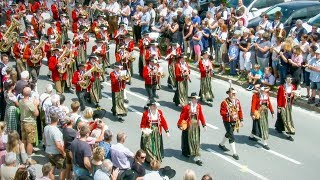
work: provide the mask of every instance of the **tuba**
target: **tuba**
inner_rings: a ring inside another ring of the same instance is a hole
[[[81,81],[79,82],[79,86],[83,89],[87,89],[91,83],[90,80],[90,76],[93,71],[95,71],[96,66],[93,66],[90,70],[86,71],[81,77],[80,79]]]
[[[59,58],[58,59],[58,63],[62,65],[58,67],[58,71],[60,74],[64,74],[67,70],[67,65],[66,58],[67,60],[66,56],[69,52],[69,49],[67,48],[65,48],[63,52]]]
[[[8,40],[6,41],[2,40],[0,43],[0,52],[8,52],[13,45],[16,41],[18,37],[18,33],[13,31],[17,30],[16,29],[20,27],[20,23],[14,18],[12,18],[12,21],[9,28],[8,28],[6,32],[3,36],[4,37]]]
[[[39,44],[34,48],[33,53],[35,57],[35,58],[30,60],[33,64],[37,64],[43,57],[42,56],[43,52],[42,49],[45,44],[45,43],[42,39]]]
[[[134,58],[131,54],[128,58],[128,61],[133,62],[135,61],[135,56]]]

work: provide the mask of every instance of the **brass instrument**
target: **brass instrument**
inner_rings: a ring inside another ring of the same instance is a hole
[[[67,48],[65,48],[63,52],[58,59],[58,63],[61,65],[58,67],[58,71],[60,74],[64,74],[67,70],[67,59],[66,55],[68,54],[70,50]]]
[[[97,64],[99,63],[94,63],[95,71],[95,72],[100,73],[104,73],[104,71],[102,65]]]
[[[136,58],[131,55],[131,57],[130,55],[127,59],[129,60],[127,61],[134,62]]]
[[[237,106],[235,106],[231,100],[227,101],[227,99],[224,101],[226,101],[228,108],[229,117],[233,119],[232,120],[236,123],[235,124],[234,130],[238,132],[239,132],[240,126],[240,120],[238,115],[238,111],[239,111]],[[232,86],[232,80],[229,80],[229,84],[230,84],[229,90],[231,90]]]
[[[84,9],[83,8],[80,12],[80,14],[87,17],[89,15],[87,11]]]
[[[129,75],[127,70],[122,70],[119,77],[120,79],[120,80],[124,81],[128,81],[130,79],[130,75]]]
[[[94,69],[97,67],[93,66],[90,70],[86,71],[81,77],[79,82],[79,86],[83,89],[87,89],[89,86],[91,82],[90,81],[91,73],[96,70]]]
[[[3,37],[7,39],[6,41],[2,40],[0,43],[0,52],[8,52],[13,45],[17,40],[18,36],[18,32],[13,32],[20,27],[20,23],[14,18],[12,18],[12,21],[9,28],[8,28],[6,32],[3,36]]]
[[[35,47],[33,51],[33,56],[35,56],[35,58],[31,58],[30,60],[33,64],[37,64],[43,57],[42,56],[43,51],[42,53],[42,49],[45,44],[45,43],[42,39],[39,44],[37,44],[39,45]]]

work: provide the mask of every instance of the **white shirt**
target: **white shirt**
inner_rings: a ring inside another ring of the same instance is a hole
[[[183,10],[183,14],[186,16],[190,16],[191,17],[193,9],[191,6],[185,7],[184,5]]]
[[[120,170],[129,169],[131,166],[129,159],[134,157],[134,153],[132,152],[126,147],[122,144],[121,143],[117,143],[117,144],[111,146],[111,151],[110,149],[111,155],[111,160],[114,166],[119,168]]]
[[[197,111],[197,103],[195,104],[194,105],[191,101],[190,105],[191,109],[191,112],[195,114]]]
[[[93,180],[110,180],[110,175],[104,172],[100,169],[98,169],[95,173],[93,178],[95,179]]]
[[[146,174],[143,178],[143,180],[163,180],[163,177],[161,177],[158,171],[151,171],[150,173]]]
[[[45,111],[48,106],[49,108],[52,104],[51,99],[51,95],[47,93],[43,93],[42,95],[41,93],[40,100],[40,106],[42,106],[42,109]]]

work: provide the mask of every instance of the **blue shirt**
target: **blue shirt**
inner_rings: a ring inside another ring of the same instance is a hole
[[[198,16],[194,16],[196,17],[191,17],[191,21],[192,19],[193,24],[197,24],[200,25],[201,23],[201,18]]]
[[[207,37],[203,35],[201,41],[202,39],[203,48],[207,48],[209,45],[209,37]],[[210,34],[210,30],[208,28],[204,28],[206,29],[203,29],[204,33],[206,34]]]
[[[104,141],[102,141],[99,143],[99,147],[102,147],[104,149],[105,155],[105,159],[111,159],[111,155],[110,151],[111,147],[111,143],[108,143]]]
[[[229,46],[228,55],[231,59],[232,60],[234,60],[238,58],[239,50],[238,46],[236,45],[231,45]]]
[[[310,71],[310,78],[308,78],[312,81],[310,82],[320,82],[320,72],[315,71],[311,70]],[[318,68],[320,67],[320,60],[319,60],[315,58],[314,58],[310,61],[310,65]]]
[[[255,71],[257,70],[251,69],[251,71],[250,71],[253,76],[259,75],[261,80],[262,76],[263,78],[263,74],[261,70]]]

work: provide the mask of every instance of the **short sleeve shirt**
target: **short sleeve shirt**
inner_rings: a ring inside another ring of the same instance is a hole
[[[20,120],[23,122],[36,122],[36,118],[33,114],[36,110],[37,107],[35,106],[31,100],[25,101],[22,99],[19,102],[20,116]]]
[[[71,144],[70,149],[72,153],[73,157],[72,156],[73,163],[81,168],[87,169],[86,168],[84,165],[84,157],[89,157],[89,159],[92,155],[92,151],[90,145],[86,142],[82,141],[78,139],[75,139]]]
[[[57,126],[47,125],[44,129],[44,135],[46,144],[46,148],[45,152],[49,154],[61,154],[56,146],[56,142],[61,142],[62,145],[64,145],[63,137],[62,133]]]

